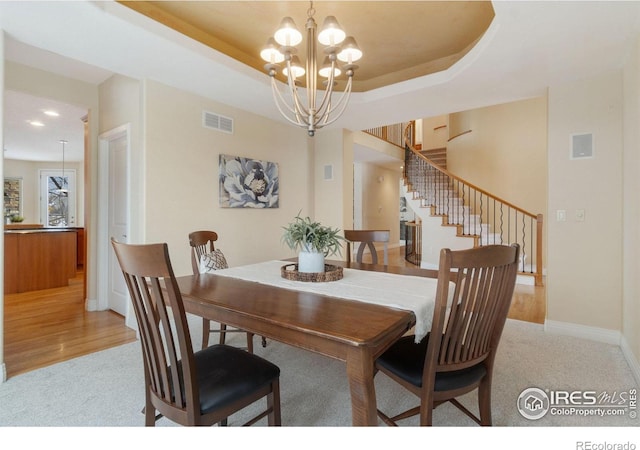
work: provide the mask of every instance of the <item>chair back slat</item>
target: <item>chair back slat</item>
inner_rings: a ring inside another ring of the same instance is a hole
[[[432,327],[425,364],[425,376],[429,372],[426,368],[430,360],[436,372],[458,370],[475,365],[489,357],[499,341],[514,291],[519,253],[519,246],[515,244],[511,246],[492,245],[469,250],[453,251],[444,248],[441,252],[437,294]],[[454,272],[457,278],[452,295],[449,294],[449,283]]]
[[[143,352],[145,378],[149,384],[151,394],[176,408],[186,410],[188,404],[198,404],[197,385],[196,376],[192,369],[194,365],[193,350],[182,300],[171,265],[166,244],[131,245],[123,244],[111,240],[129,291],[138,323]]]
[[[189,242],[192,250],[191,257],[193,273],[195,274],[199,273],[200,267],[200,260],[202,255],[213,252],[215,250],[215,246],[214,242],[219,238],[216,232],[207,230],[202,230],[189,233]]]
[[[359,245],[355,253],[355,262],[362,263],[362,261],[365,249],[368,248],[371,255],[373,264],[378,264],[378,258],[376,249],[374,243],[378,242],[384,244],[384,265],[388,265],[388,243],[390,239],[390,230],[344,230],[345,239],[347,240],[347,251],[346,253],[347,263],[351,263],[352,251],[352,245],[357,242]]]

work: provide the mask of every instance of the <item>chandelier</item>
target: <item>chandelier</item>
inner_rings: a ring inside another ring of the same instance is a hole
[[[302,42],[302,36],[291,17],[285,17],[273,37],[268,39],[266,47],[259,53],[267,63],[264,67],[271,78],[271,83],[274,100],[279,111],[289,122],[307,129],[309,136],[314,136],[316,130],[335,122],[344,112],[351,92],[353,75],[358,66],[352,64],[361,58],[362,54],[353,37],[347,37],[334,16],[327,16],[320,32],[316,35],[317,26],[314,18],[315,10],[311,1],[305,26],[307,34],[306,51],[306,64],[302,65],[298,56],[296,46]],[[348,79],[346,87],[336,104],[332,102],[336,79],[344,72]],[[281,92],[276,79],[279,69],[286,78],[289,95],[291,99],[287,101]],[[298,78],[304,75],[306,83],[306,105],[302,100],[299,90]],[[318,76],[323,77],[324,92],[319,105],[317,101]],[[317,42],[323,45],[325,57],[320,65],[317,59],[318,55]],[[338,61],[344,63],[340,68]]]

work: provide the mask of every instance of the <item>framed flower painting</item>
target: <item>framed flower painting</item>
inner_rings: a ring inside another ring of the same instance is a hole
[[[276,163],[235,156],[220,154],[219,159],[219,201],[221,207],[230,208],[279,208],[279,187],[278,164]]]

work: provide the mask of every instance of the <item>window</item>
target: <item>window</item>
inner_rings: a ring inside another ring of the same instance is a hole
[[[41,215],[45,227],[70,227],[75,226],[76,204],[75,170],[68,170],[64,171],[41,171],[40,179],[41,189]]]

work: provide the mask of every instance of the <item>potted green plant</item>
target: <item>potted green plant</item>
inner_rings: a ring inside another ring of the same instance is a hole
[[[19,223],[23,222],[24,218],[25,217],[15,214],[10,217],[10,221],[13,223]]]
[[[341,242],[345,240],[340,234],[339,229],[321,225],[319,222],[314,222],[308,217],[302,218],[299,213],[292,222],[282,229],[286,230],[282,236],[282,240],[290,249],[299,251],[298,260],[298,271],[301,272],[313,273],[324,272],[324,257],[336,254],[341,254]]]

